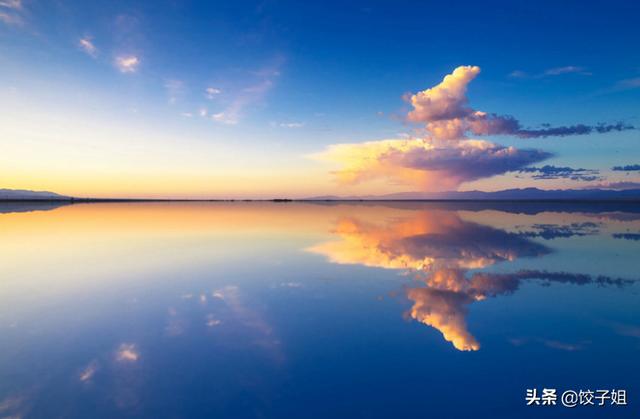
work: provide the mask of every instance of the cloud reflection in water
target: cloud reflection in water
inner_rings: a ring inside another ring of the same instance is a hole
[[[519,258],[537,258],[552,253],[551,249],[523,235],[464,220],[457,211],[423,210],[404,217],[392,218],[377,223],[355,216],[344,217],[337,220],[333,232],[338,239],[316,245],[306,250],[326,256],[331,262],[341,264],[359,264],[365,266],[400,270],[414,275],[421,286],[407,288],[406,295],[412,305],[406,314],[411,318],[440,331],[445,339],[460,351],[474,351],[480,348],[479,342],[467,329],[466,318],[470,304],[487,298],[514,293],[524,281],[540,281],[545,284],[556,283],[613,285],[622,286],[631,282],[623,279],[562,272],[550,272],[542,270],[521,270],[510,273],[477,272],[499,262],[512,262]]]

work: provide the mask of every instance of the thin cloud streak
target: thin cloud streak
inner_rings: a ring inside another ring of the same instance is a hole
[[[164,86],[167,92],[169,104],[175,104],[184,93],[185,87],[185,83],[180,80],[171,79],[165,81]]]
[[[586,169],[580,168],[576,169],[569,167],[559,167],[550,165],[546,165],[542,167],[527,167],[519,170],[518,173],[531,173],[534,180],[568,179],[578,181],[589,181],[602,180],[598,170]]]
[[[592,188],[612,190],[621,190],[640,189],[640,182],[630,181],[610,181],[606,182],[603,182],[590,185],[585,188]]]
[[[98,51],[94,44],[93,45],[92,38],[90,37],[83,37],[78,41],[78,45],[82,51],[95,58],[97,55]]]
[[[640,77],[636,77],[638,78],[634,78],[622,80],[616,83],[612,90],[615,91],[619,91],[630,90],[640,88]]]
[[[256,82],[245,87],[238,91],[229,104],[224,110],[212,113],[210,117],[213,121],[229,125],[237,125],[244,115],[246,108],[258,103],[263,100],[267,93],[272,89],[275,84],[275,80],[280,74],[280,67],[283,62],[283,58],[277,57],[272,65],[252,73],[253,77],[257,78]]]
[[[518,78],[523,79],[527,78],[538,79],[543,78],[563,75],[568,74],[577,74],[591,77],[592,73],[588,71],[583,67],[570,65],[559,67],[551,68],[537,74],[530,74],[524,71],[519,70],[515,70],[509,74],[509,78]]]
[[[24,19],[23,14],[24,12],[22,0],[0,0],[0,20],[4,23],[9,26],[20,26],[24,25]]]
[[[631,165],[617,166],[615,166],[611,169],[614,171],[640,171],[640,164],[629,164]]]
[[[92,361],[81,372],[79,375],[79,380],[82,382],[90,382],[97,371],[98,369],[98,364],[96,361]]]
[[[280,123],[279,126],[285,128],[300,128],[304,127],[305,124],[300,122],[291,122],[287,123]]]

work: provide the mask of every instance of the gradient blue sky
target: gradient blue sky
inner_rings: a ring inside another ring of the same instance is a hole
[[[478,66],[483,70],[467,88],[468,103],[473,109],[516,117],[523,127],[613,124],[640,125],[640,31],[639,27],[640,3],[631,1],[467,2],[281,2],[73,1],[0,0],[0,187],[52,190],[80,196],[157,196],[230,197],[305,196],[325,194],[383,193],[417,189],[417,185],[382,176],[360,182],[338,183],[332,173],[341,170],[340,164],[316,157],[335,144],[353,144],[414,136],[418,125],[405,120],[412,106],[401,98],[434,86],[461,64]],[[472,136],[503,145],[544,150],[554,156],[534,164],[599,170],[599,180],[535,179],[528,173],[511,172],[455,184],[460,189],[500,189],[508,187],[577,187],[639,181],[638,171],[612,172],[612,166],[640,163],[640,133],[635,129],[597,134],[525,139],[510,135]]]

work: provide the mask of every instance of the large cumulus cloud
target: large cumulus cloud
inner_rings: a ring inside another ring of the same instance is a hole
[[[331,146],[315,157],[337,163],[342,167],[334,173],[342,184],[351,184],[378,179],[388,179],[397,183],[417,186],[424,190],[443,191],[457,188],[461,183],[504,173],[510,171],[516,171],[528,165],[539,162],[552,155],[542,150],[507,147],[482,140],[467,140],[453,141],[445,143],[428,139],[412,139],[408,140],[388,140],[349,144],[340,144]]]
[[[528,167],[549,158],[552,154],[538,149],[509,147],[483,140],[473,139],[469,135],[508,135],[521,138],[558,137],[627,130],[634,127],[622,123],[589,125],[582,124],[555,127],[545,124],[540,128],[524,128],[518,120],[511,116],[484,112],[471,108],[467,96],[468,85],[481,72],[478,66],[460,66],[435,86],[406,97],[412,108],[406,116],[407,121],[423,125],[418,138],[374,141],[360,143],[332,145],[314,157],[337,164],[339,168],[334,173],[342,184],[354,184],[373,180],[386,179],[393,183],[417,186],[424,191],[441,191],[457,189],[463,183],[511,172],[529,172]],[[597,173],[569,173],[577,180],[596,180]],[[531,168],[537,173],[541,168]]]
[[[468,107],[468,101],[466,97],[467,85],[480,73],[480,68],[476,66],[460,66],[450,74],[444,77],[443,81],[435,87],[427,89],[411,96],[410,102],[414,109],[410,111],[407,118],[413,122],[432,122],[465,117],[473,113],[472,109]]]
[[[562,137],[573,135],[585,135],[593,133],[603,133],[633,129],[632,125],[620,122],[609,124],[601,123],[594,125],[580,124],[554,127],[544,123],[540,129],[524,128],[518,120],[512,116],[502,115],[475,110],[469,106],[466,94],[468,85],[480,72],[480,68],[476,66],[460,66],[444,78],[440,84],[410,96],[408,100],[414,109],[407,114],[407,120],[411,122],[424,123],[427,131],[432,138],[446,140],[459,140],[469,133],[476,135],[509,135],[521,138]]]

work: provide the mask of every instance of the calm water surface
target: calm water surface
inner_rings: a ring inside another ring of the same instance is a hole
[[[371,203],[113,203],[62,205],[0,205],[0,417],[49,418],[262,418],[639,417],[640,395],[640,206],[634,205]],[[526,388],[569,390],[626,389],[628,406],[525,406]]]

